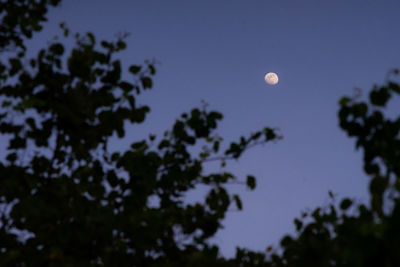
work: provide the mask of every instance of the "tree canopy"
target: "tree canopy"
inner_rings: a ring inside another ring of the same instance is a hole
[[[340,108],[338,113],[340,126],[348,135],[356,140],[356,148],[362,150],[364,157],[364,170],[370,181],[369,185],[370,193],[370,204],[357,203],[348,198],[342,199],[337,207],[334,202],[330,206],[318,208],[308,214],[304,214],[304,218],[294,220],[298,234],[296,237],[285,236],[282,240],[282,254],[271,253],[270,258],[264,266],[364,266],[400,266],[400,227],[400,200],[399,196],[400,184],[400,116],[392,118],[384,113],[388,101],[394,96],[400,94],[400,86],[391,79],[381,86],[376,86],[370,91],[368,100],[362,101],[359,96],[341,98],[339,102]],[[399,71],[395,70],[391,73],[397,77]]]
[[[130,80],[123,79],[121,63],[116,54],[127,47],[122,37],[114,41],[97,41],[92,33],[74,35],[77,45],[68,52],[62,42],[56,41],[40,50],[35,58],[27,59],[24,52],[26,48],[21,33],[29,38],[33,31],[40,30],[48,3],[55,5],[59,2],[10,1],[3,4],[5,40],[1,47],[9,53],[8,62],[2,62],[2,82],[0,92],[2,103],[0,132],[9,138],[6,159],[0,163],[0,194],[2,207],[0,232],[1,246],[0,262],[5,265],[20,266],[30,265],[39,266],[96,266],[203,265],[208,262],[218,262],[218,248],[207,243],[220,227],[230,204],[234,203],[238,209],[242,208],[240,197],[227,191],[226,184],[238,179],[227,171],[209,174],[204,172],[204,164],[209,161],[219,161],[223,167],[226,160],[238,159],[245,150],[255,145],[276,140],[280,137],[269,127],[245,137],[222,150],[222,138],[216,132],[217,124],[222,118],[221,113],[200,107],[183,114],[161,138],[151,135],[141,140],[135,140],[125,151],[109,152],[107,144],[112,136],[124,137],[126,123],[138,124],[143,122],[151,108],[135,104],[139,93],[152,88],[152,77],[157,70],[151,62],[129,66]],[[185,193],[199,185],[209,186],[209,191],[204,200],[193,204],[185,203]],[[200,142],[205,144],[197,156],[188,151]],[[251,189],[255,189],[255,178],[249,175],[244,182]],[[60,25],[66,39],[71,35],[65,25]],[[12,12],[20,14],[21,20],[8,22],[16,19]],[[24,21],[28,15],[32,20]]]
[[[356,148],[363,150],[365,174],[370,180],[371,204],[357,203],[346,197],[336,204],[332,195],[332,205],[318,208],[294,221],[298,235],[282,237],[281,248],[269,248],[264,252],[255,252],[238,248],[236,257],[229,259],[221,257],[217,247],[208,241],[220,228],[230,205],[242,210],[241,198],[227,189],[229,183],[240,182],[253,190],[257,180],[251,174],[244,179],[229,172],[225,166],[226,161],[239,159],[246,150],[256,145],[277,141],[281,138],[274,128],[266,127],[227,145],[216,131],[223,114],[203,106],[182,114],[163,136],[150,135],[134,141],[123,151],[110,151],[108,143],[112,137],[125,138],[125,125],[144,123],[150,107],[138,105],[136,100],[143,91],[152,89],[157,66],[151,62],[134,64],[123,70],[118,53],[126,48],[124,36],[112,41],[98,41],[93,33],[72,34],[64,24],[60,25],[64,38],[74,38],[76,45],[68,50],[60,39],[43,47],[34,58],[27,58],[25,40],[41,30],[48,8],[59,4],[59,0],[49,1],[9,0],[0,2],[0,50],[2,54],[0,65],[0,134],[9,141],[5,157],[0,162],[0,266],[205,266],[387,266],[400,266],[400,200],[400,117],[385,116],[385,107],[392,96],[400,94],[400,86],[392,79],[372,89],[367,100],[356,97],[344,97],[339,102],[339,122],[342,129],[356,141]],[[203,200],[190,204],[185,202],[185,194],[201,185],[208,187],[208,192]],[[206,173],[206,164],[211,161],[219,162],[223,168],[220,172]],[[198,153],[191,148],[202,146]],[[393,71],[394,78],[399,71]]]

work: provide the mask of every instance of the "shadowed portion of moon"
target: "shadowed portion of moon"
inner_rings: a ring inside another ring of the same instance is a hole
[[[266,82],[267,83],[271,85],[276,85],[279,81],[278,75],[276,73],[270,72],[266,74],[264,78]]]

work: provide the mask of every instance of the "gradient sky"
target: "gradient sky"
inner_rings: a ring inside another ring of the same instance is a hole
[[[143,126],[128,128],[126,141],[114,141],[114,149],[120,149],[148,133],[160,133],[169,128],[178,116],[205,101],[214,109],[221,111],[225,117],[218,132],[227,141],[234,141],[239,137],[268,126],[279,128],[284,137],[282,141],[249,150],[239,161],[229,164],[228,169],[243,179],[247,173],[258,177],[257,189],[251,192],[240,186],[231,187],[232,192],[241,192],[245,210],[229,212],[224,224],[225,228],[212,240],[220,245],[222,253],[227,256],[233,256],[235,245],[263,251],[269,244],[277,245],[283,234],[294,232],[293,219],[306,209],[329,203],[328,193],[329,189],[340,197],[350,196],[360,201],[368,202],[367,187],[368,180],[361,170],[361,154],[354,151],[354,144],[338,127],[337,113],[339,97],[352,94],[355,87],[363,88],[365,93],[375,83],[382,83],[390,69],[400,66],[400,3],[396,1],[356,0],[352,1],[258,0],[181,1],[167,0],[126,1],[120,0],[64,0],[60,7],[51,10],[45,30],[30,42],[31,52],[42,46],[53,36],[60,33],[57,25],[64,20],[73,32],[93,31],[99,38],[111,39],[117,32],[130,32],[131,36],[127,39],[128,49],[122,55],[123,64],[140,64],[146,59],[156,59],[159,63],[154,81],[155,87],[138,98],[138,102],[150,105],[152,111]],[[269,86],[264,81],[264,74],[270,71],[277,72],[281,82],[276,86]]]

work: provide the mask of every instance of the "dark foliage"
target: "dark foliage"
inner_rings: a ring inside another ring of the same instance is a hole
[[[223,264],[224,260],[219,258],[217,247],[208,244],[207,240],[216,233],[231,203],[241,210],[242,204],[239,196],[230,194],[225,187],[228,183],[239,182],[230,172],[205,174],[203,170],[207,161],[219,161],[223,166],[226,160],[239,158],[244,151],[252,146],[279,139],[273,129],[266,128],[230,145],[224,152],[220,148],[221,138],[215,132],[222,115],[204,108],[196,108],[182,115],[161,139],[151,135],[143,140],[136,140],[124,151],[108,151],[108,141],[113,136],[124,138],[126,123],[141,124],[145,119],[150,107],[137,105],[136,99],[141,92],[152,88],[152,78],[156,70],[152,62],[128,67],[131,77],[128,81],[122,78],[121,62],[116,57],[117,53],[127,47],[123,38],[110,42],[97,42],[94,34],[76,35],[76,46],[69,52],[59,40],[40,50],[36,58],[25,59],[23,36],[31,37],[32,32],[39,30],[49,3],[54,5],[59,2],[10,1],[1,5],[4,15],[2,25],[4,40],[0,45],[3,49],[10,48],[7,61],[2,63],[0,133],[9,140],[6,158],[0,165],[0,202],[3,209],[0,215],[0,265],[5,266],[196,266]],[[208,186],[209,191],[204,200],[190,205],[184,202],[186,193],[200,185]],[[205,143],[199,155],[189,154],[190,147]],[[251,189],[255,189],[255,178],[250,175],[244,183]],[[61,24],[66,39],[69,35],[68,29]]]
[[[45,47],[32,59],[26,59],[24,40],[41,29],[48,7],[57,5],[60,1],[1,1],[0,49],[3,55],[0,65],[0,134],[10,142],[0,165],[0,266],[286,266],[345,266],[352,267],[379,266],[390,267],[400,266],[400,200],[400,117],[385,116],[385,107],[392,96],[400,94],[400,85],[390,80],[384,85],[374,87],[367,101],[345,97],[340,100],[339,120],[341,128],[356,141],[356,148],[362,149],[364,156],[364,169],[370,180],[371,201],[369,205],[356,203],[346,198],[327,207],[318,208],[294,221],[298,235],[283,237],[279,250],[269,247],[266,252],[254,252],[239,248],[234,259],[223,259],[218,252],[218,248],[207,241],[221,228],[221,222],[231,204],[242,210],[241,198],[228,192],[226,185],[239,180],[230,172],[204,173],[207,162],[216,160],[224,167],[227,160],[238,159],[244,151],[255,145],[277,140],[281,137],[271,128],[266,128],[222,149],[223,139],[215,133],[222,116],[219,112],[196,108],[182,115],[161,138],[151,135],[141,140],[136,140],[124,151],[108,151],[108,141],[114,136],[124,139],[126,123],[138,124],[142,123],[150,109],[135,102],[139,94],[153,87],[152,78],[157,70],[151,62],[129,66],[130,80],[123,80],[121,64],[116,55],[127,47],[123,38],[110,42],[97,42],[94,34],[76,35],[76,46],[67,53],[63,43],[57,41]],[[204,200],[193,204],[185,203],[185,194],[201,185],[210,189]],[[242,183],[252,190],[256,185],[256,178],[250,175]],[[193,147],[204,145],[198,154],[193,153]],[[60,25],[67,39],[70,33],[65,26]]]
[[[400,266],[400,202],[399,194],[400,186],[400,117],[391,118],[385,114],[384,109],[391,97],[400,94],[400,88],[398,84],[389,80],[384,86],[375,86],[370,92],[368,101],[359,101],[359,97],[344,97],[339,101],[340,107],[339,114],[340,127],[351,137],[356,138],[356,148],[363,150],[364,158],[364,169],[370,180],[369,184],[371,199],[370,205],[353,203],[351,199],[346,198],[340,201],[339,208],[332,204],[328,207],[318,208],[303,217],[294,221],[298,232],[298,237],[285,236],[281,242],[283,254],[271,253],[266,261],[260,265],[254,264],[249,266],[313,266],[317,267],[334,266],[357,267],[380,266],[391,267]],[[392,74],[397,75],[399,71],[395,70]]]

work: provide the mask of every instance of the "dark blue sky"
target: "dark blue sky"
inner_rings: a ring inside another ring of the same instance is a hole
[[[240,161],[229,164],[229,169],[242,178],[249,173],[258,177],[258,186],[255,192],[250,192],[236,185],[231,189],[242,193],[245,211],[228,213],[224,228],[213,241],[220,244],[223,254],[231,256],[236,245],[263,251],[270,244],[277,244],[283,234],[294,232],[293,218],[305,209],[328,203],[328,189],[342,197],[347,196],[367,202],[367,179],[361,169],[361,154],[354,152],[354,144],[339,130],[337,117],[338,99],[344,95],[352,95],[355,87],[363,88],[365,93],[375,83],[381,83],[390,69],[400,66],[400,3],[396,1],[357,0],[351,1],[257,0],[181,1],[149,0],[143,1],[67,0],[59,8],[51,9],[45,31],[31,42],[32,51],[44,45],[54,34],[59,34],[58,23],[65,21],[72,31],[92,31],[100,38],[110,39],[118,32],[130,32],[127,51],[122,54],[124,64],[140,63],[147,59],[155,59],[159,62],[154,89],[147,92],[138,99],[139,103],[149,104],[152,111],[145,124],[139,127],[130,127],[125,142],[114,142],[115,149],[121,148],[149,132],[160,133],[169,128],[178,116],[205,101],[226,116],[218,132],[229,141],[266,126],[279,127],[285,138],[278,143],[252,149]],[[270,71],[278,73],[281,82],[276,86],[269,86],[264,81],[264,74]]]

